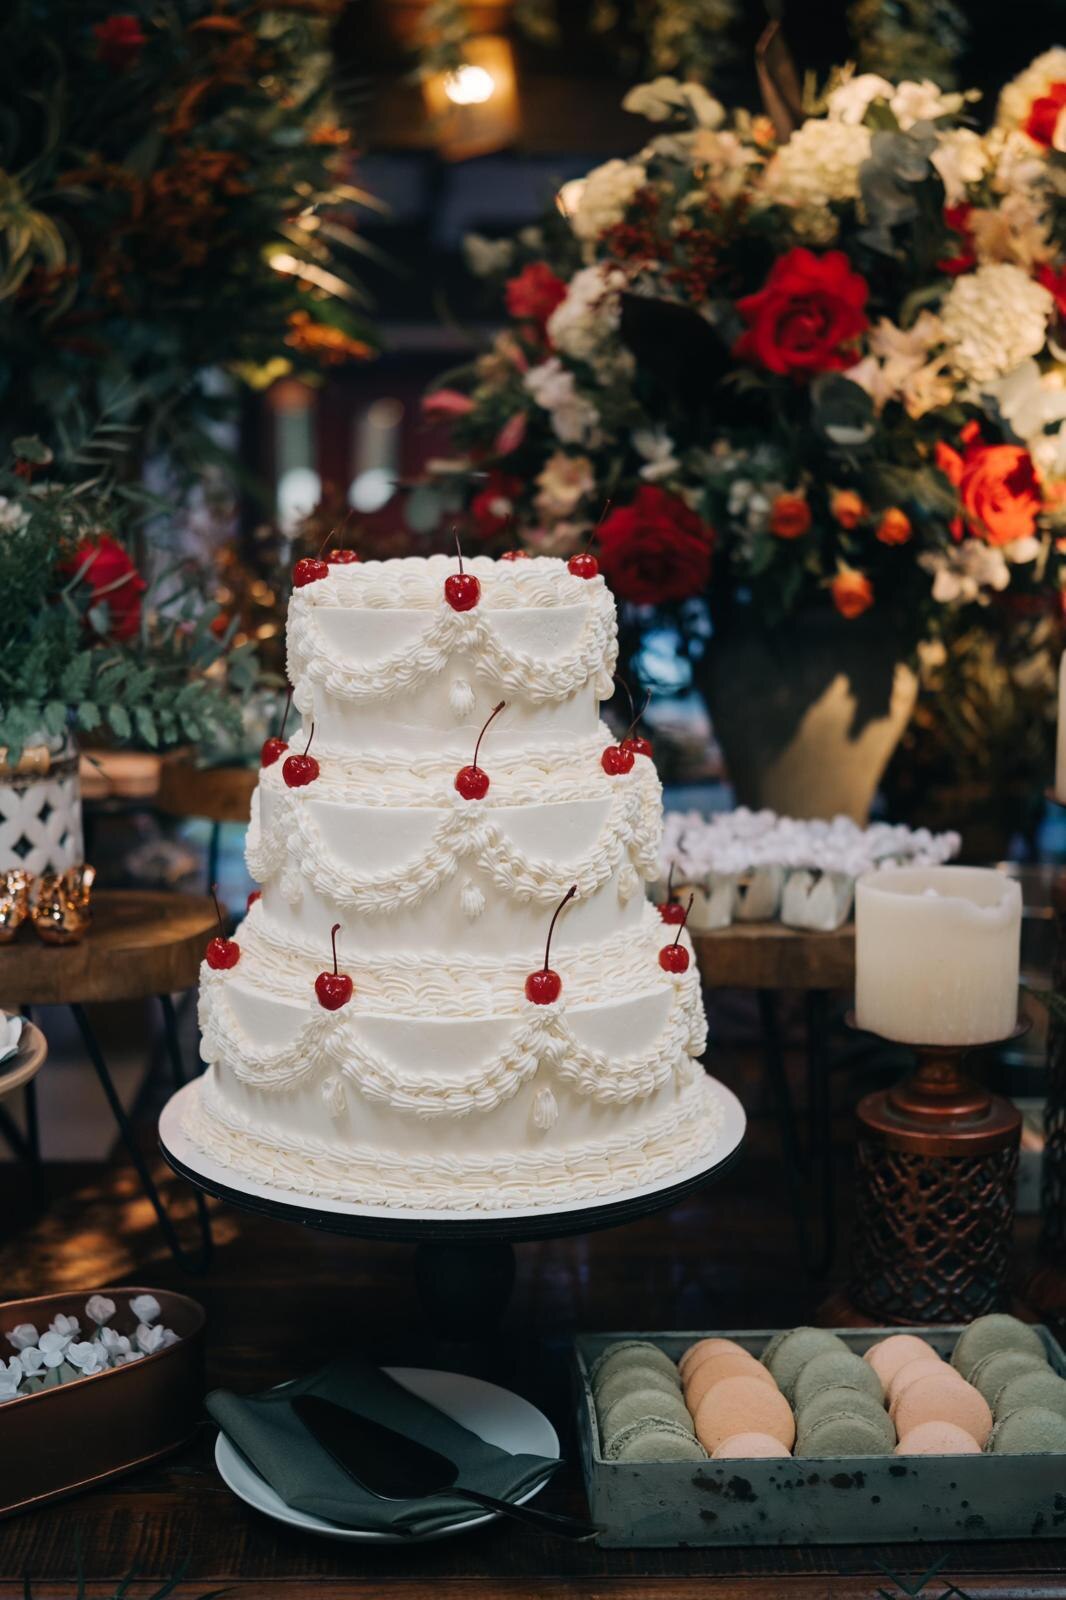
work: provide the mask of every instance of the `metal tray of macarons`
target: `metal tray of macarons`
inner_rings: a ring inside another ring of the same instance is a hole
[[[1047,1329],[996,1314],[955,1326],[588,1334],[575,1338],[573,1370],[578,1406],[579,1447],[591,1514],[603,1546],[644,1548],[862,1543],[1066,1537],[1066,1354]]]

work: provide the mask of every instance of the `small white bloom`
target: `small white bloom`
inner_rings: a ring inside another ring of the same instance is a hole
[[[141,1323],[153,1323],[158,1319],[161,1313],[161,1308],[157,1299],[152,1294],[143,1294],[132,1298],[129,1303],[131,1312],[136,1316]]]
[[[463,251],[468,267],[475,276],[485,277],[506,271],[513,259],[514,251],[513,243],[507,239],[494,240],[475,234],[468,234],[463,240]]]
[[[1010,572],[1001,550],[974,539],[966,539],[960,544],[944,551],[928,552],[919,556],[919,564],[933,576],[932,598],[941,605],[964,604],[982,599],[984,590],[1002,591],[1010,585]]]
[[[564,443],[595,445],[599,439],[599,414],[595,406],[578,392],[574,375],[555,356],[526,372],[524,383],[536,403],[549,413],[556,436]]]
[[[695,82],[682,82],[670,76],[661,76],[648,83],[638,85],[628,91],[622,102],[624,109],[654,122],[663,122],[679,114],[689,114],[698,126],[712,129],[719,128],[725,117],[724,107],[702,85]]]
[[[129,1353],[131,1346],[129,1338],[108,1327],[101,1329],[100,1344],[114,1362],[121,1355]]]
[[[70,1364],[80,1370],[84,1376],[90,1376],[108,1367],[108,1355],[101,1345],[94,1341],[72,1342],[66,1351],[66,1358]]]
[[[668,477],[680,470],[680,463],[677,459],[673,440],[663,428],[635,430],[631,436],[633,447],[645,460],[645,464],[640,470],[640,476],[645,480],[654,482]]]
[[[135,1340],[137,1346],[146,1356],[164,1348],[165,1342],[165,1329],[159,1324],[150,1326],[141,1322],[136,1329]]]
[[[978,385],[998,379],[1043,348],[1054,301],[1051,293],[1016,266],[1005,262],[985,265],[954,280],[940,312],[951,365],[960,376]]]
[[[624,353],[617,346],[615,338],[621,317],[620,293],[626,286],[625,276],[621,271],[596,264],[578,271],[569,283],[566,296],[547,320],[546,330],[553,348],[565,355],[590,364],[606,377]]]
[[[828,115],[831,119],[852,126],[862,123],[870,104],[879,99],[890,103],[895,87],[886,79],[875,73],[865,73],[852,76],[841,82],[830,94],[827,101]]]
[[[23,1370],[17,1357],[12,1357],[10,1366],[6,1366],[0,1357],[0,1403],[16,1398],[23,1376]]]
[[[1055,253],[1044,199],[1031,191],[1016,191],[1005,196],[997,206],[971,209],[968,222],[978,262],[1012,262],[1025,269],[1029,276],[1036,265],[1051,258]]]
[[[130,1349],[131,1350],[116,1357],[115,1365],[120,1366],[128,1364],[144,1359],[144,1351]]]
[[[18,1325],[7,1334],[7,1339],[17,1352],[31,1346],[37,1346],[39,1334],[33,1324],[27,1323]]]
[[[20,531],[29,521],[29,514],[18,502],[0,495],[0,533],[14,533]]]
[[[624,218],[625,212],[637,192],[646,185],[647,177],[644,167],[635,162],[613,159],[591,171],[586,177],[571,218],[573,230],[579,239],[591,243]]]
[[[930,159],[944,186],[946,205],[956,206],[966,199],[969,186],[977,183],[984,177],[989,165],[989,156],[984,140],[974,130],[966,128],[953,128],[941,134]]]
[[[44,1356],[40,1349],[34,1346],[23,1348],[19,1357],[23,1370],[27,1376],[33,1376],[44,1370],[46,1365]]]
[[[1002,548],[1005,559],[1012,565],[1019,565],[1028,563],[1036,560],[1040,553],[1042,548],[1040,540],[1034,536],[1028,536],[1017,540]]]
[[[115,1303],[110,1299],[101,1295],[94,1295],[87,1301],[85,1309],[89,1319],[100,1327],[109,1322],[115,1316],[116,1308]]]
[[[80,1320],[74,1316],[69,1317],[60,1313],[53,1319],[49,1330],[71,1339],[80,1332]]]
[[[872,134],[864,125],[852,126],[811,117],[794,131],[789,140],[775,152],[764,173],[761,185],[761,203],[793,207],[807,214],[816,214],[831,202],[855,199],[859,193],[859,170],[869,156]]]
[[[890,107],[901,129],[906,131],[919,122],[931,121],[943,116],[957,114],[964,104],[964,95],[957,93],[946,93],[935,83],[928,79],[920,81],[904,80],[896,87],[890,99]]]
[[[583,498],[592,493],[595,487],[595,479],[592,464],[587,456],[555,451],[547,460],[536,480],[537,486],[536,506],[539,513],[552,521],[571,516]]]
[[[44,1359],[44,1365],[50,1369],[60,1366],[65,1358],[65,1352],[71,1341],[69,1335],[62,1335],[51,1329],[40,1337],[39,1348]]]

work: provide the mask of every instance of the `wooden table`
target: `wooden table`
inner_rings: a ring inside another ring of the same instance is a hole
[[[217,880],[222,825],[229,823],[248,823],[251,798],[259,777],[259,767],[240,765],[201,767],[184,755],[175,753],[163,759],[156,803],[158,810],[175,817],[207,819],[212,824],[207,855],[207,883],[209,887]]]
[[[831,932],[798,931],[775,922],[761,923],[736,923],[715,932],[692,935],[703,982],[707,987],[732,987],[761,990],[794,989],[808,991],[829,991],[853,987],[855,968],[855,931],[853,922]]]
[[[44,945],[26,923],[13,943],[0,947],[0,1007],[23,1012],[34,1006],[65,1005],[70,1010],[119,1131],[172,1252],[192,1270],[202,1270],[210,1256],[210,1236],[206,1206],[198,1200],[201,1241],[198,1255],[188,1256],[178,1238],[138,1143],[85,1007],[96,1002],[159,999],[167,1051],[176,1088],[185,1084],[185,1074],[172,995],[196,985],[205,945],[217,922],[211,899],[159,891],[100,891],[92,894],[92,923],[83,941],[69,946]]]

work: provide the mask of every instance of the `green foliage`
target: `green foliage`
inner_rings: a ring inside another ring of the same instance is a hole
[[[891,80],[929,78],[944,88],[956,87],[955,67],[965,47],[968,30],[965,10],[953,0],[854,0],[847,17],[861,71],[876,72]]]

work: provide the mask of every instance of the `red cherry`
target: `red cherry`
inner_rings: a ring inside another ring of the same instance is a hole
[[[498,559],[511,562],[530,559],[529,553],[524,550],[510,550],[502,553]]]
[[[616,674],[615,681],[622,689],[629,703],[632,720],[623,737],[619,742],[621,748],[635,756],[640,755],[652,758],[653,748],[650,740],[634,731],[645,712],[651,699],[650,691],[646,692],[639,711],[635,706],[632,694],[624,678]]]
[[[622,742],[622,749],[630,751],[635,756],[644,756],[651,759],[653,755],[653,747],[651,741],[642,735],[625,738]]]
[[[458,612],[465,612],[473,609],[479,602],[481,591],[480,581],[474,576],[464,573],[462,553],[456,534],[456,547],[459,564],[459,573],[448,576],[444,584],[444,592],[447,603]]]
[[[211,890],[220,932],[208,942],[205,953],[205,959],[209,967],[214,970],[230,970],[238,964],[241,954],[240,946],[236,941],[226,937],[223,918],[217,892],[217,885],[213,885]]]
[[[684,908],[677,900],[662,903],[658,907],[661,919],[666,925],[678,925],[684,922]]]
[[[633,769],[635,762],[635,755],[631,750],[627,750],[623,745],[610,745],[602,752],[601,763],[604,771],[609,775],[618,775],[628,773]]]
[[[270,736],[264,742],[261,749],[261,766],[266,767],[272,766],[289,749],[288,742],[277,736]]]
[[[292,575],[293,587],[300,588],[327,577],[329,569],[326,562],[316,557],[304,557],[297,561],[294,567]]]
[[[677,931],[673,942],[661,948],[658,957],[659,963],[664,971],[677,974],[687,971],[690,963],[689,951],[679,943],[681,933],[694,902],[694,895],[690,895],[689,899],[678,924]]]
[[[578,893],[576,884],[571,886],[555,910],[550,923],[546,943],[544,964],[543,968],[528,975],[525,981],[524,991],[527,1000],[534,1004],[541,1005],[553,1004],[562,992],[562,981],[559,975],[549,967],[551,941],[557,920],[566,905]]]
[[[258,889],[249,892],[246,903],[246,912],[251,910],[251,907],[256,903],[261,900],[262,891]]]
[[[322,971],[315,980],[315,992],[321,1006],[329,1011],[337,1010],[350,1001],[354,992],[354,985],[350,976],[339,973],[337,965],[336,936],[341,926],[338,922],[331,928],[331,938],[333,954],[333,971]]]
[[[325,558],[328,565],[346,565],[360,562],[361,558],[358,552],[350,548],[341,547],[328,552]]]
[[[505,707],[506,702],[502,701],[496,705],[483,725],[476,741],[472,766],[461,768],[455,779],[455,788],[465,800],[479,800],[484,798],[490,786],[489,776],[477,764],[479,749],[484,735],[492,721]]]
[[[288,787],[295,788],[307,786],[319,777],[320,767],[316,759],[308,754],[315,727],[312,723],[307,745],[303,754],[289,755],[283,765],[283,780]]]
[[[586,551],[570,557],[567,564],[569,572],[573,575],[583,579],[591,579],[598,575],[600,570],[597,559]]]

